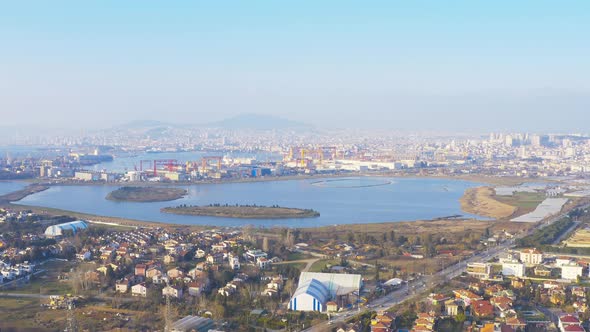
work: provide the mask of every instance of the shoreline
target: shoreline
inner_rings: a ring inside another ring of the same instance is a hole
[[[49,182],[45,179],[11,180],[6,182],[27,182],[33,184],[41,184],[49,186],[118,186],[122,187],[127,186],[193,186],[214,184],[237,183],[301,180],[318,179],[336,179],[362,177],[379,177],[429,179],[444,179],[477,182],[485,184],[503,186],[515,186],[523,183],[543,181],[549,182],[553,180],[510,177],[498,177],[474,174],[456,175],[440,174],[442,175],[428,174],[413,174],[392,171],[386,172],[364,173],[328,174],[296,175],[250,178],[218,180],[207,180],[196,182],[95,182],[70,181],[62,182]]]

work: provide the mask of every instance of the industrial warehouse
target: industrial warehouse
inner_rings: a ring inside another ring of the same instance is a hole
[[[58,237],[63,236],[64,231],[71,231],[75,234],[77,232],[88,228],[88,224],[82,220],[79,220],[70,222],[54,225],[47,227],[44,234],[48,237]]]
[[[330,311],[336,311],[357,301],[360,290],[362,286],[362,277],[358,274],[312,273],[314,272],[302,272],[299,279],[298,287],[289,303],[289,309],[299,311],[317,311],[321,312]],[[329,303],[334,307],[328,308]]]

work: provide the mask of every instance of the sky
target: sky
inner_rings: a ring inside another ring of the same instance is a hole
[[[103,127],[135,120],[158,120],[176,123],[204,123],[246,113],[270,114],[329,128],[358,128],[472,130],[499,131],[504,130],[589,132],[586,120],[590,118],[590,1],[581,1],[472,1],[392,1],[305,0],[293,1],[169,1],[131,0],[59,1],[5,1],[0,8],[0,126]]]

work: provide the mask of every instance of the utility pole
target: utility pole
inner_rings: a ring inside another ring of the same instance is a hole
[[[165,327],[164,331],[166,332],[170,332],[172,329],[172,317],[170,295],[170,285],[167,279],[166,282],[166,294],[165,299],[166,297],[165,316]]]
[[[77,332],[78,330],[77,322],[75,316],[75,304],[73,299],[69,298],[67,301],[67,323],[65,331],[68,332]]]

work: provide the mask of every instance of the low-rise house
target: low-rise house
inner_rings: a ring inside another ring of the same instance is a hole
[[[480,279],[488,279],[491,275],[491,264],[487,263],[482,263],[476,262],[478,263],[471,263],[467,264],[467,274],[473,277]]]
[[[192,282],[187,284],[188,290],[188,294],[192,296],[199,296],[204,290],[206,286],[207,285],[203,282],[195,281],[197,282]]]
[[[534,265],[541,264],[543,260],[543,256],[542,252],[541,252],[535,248],[531,249],[525,249],[520,251],[520,261],[528,265]]]
[[[205,251],[201,249],[197,249],[195,254],[195,258],[200,259],[206,257],[206,255],[207,255]]]
[[[254,262],[256,262],[258,258],[267,258],[267,253],[257,249],[253,249],[255,250],[249,250],[245,253],[244,254],[244,258],[249,261]]]
[[[125,293],[128,291],[130,283],[128,279],[123,279],[118,281],[117,280],[115,287],[115,291],[119,293]]]
[[[147,277],[146,273],[147,269],[146,265],[144,264],[137,264],[135,267],[134,272],[136,276],[140,276]]]
[[[381,323],[387,327],[392,329],[394,322],[395,324],[395,316],[393,313],[385,312],[381,312],[380,314],[379,312],[371,322],[372,324]]]
[[[177,261],[176,260],[174,256],[170,255],[166,255],[163,260],[164,262],[164,264],[168,265],[173,263]]]
[[[424,332],[429,331],[433,331],[436,322],[435,321],[435,317],[429,313],[419,313],[417,319],[414,323],[414,327],[413,327],[412,331],[420,331]]]
[[[440,303],[444,303],[448,300],[452,298],[451,296],[443,294],[437,293],[432,293],[428,296],[428,300],[431,304],[436,305],[437,305]]]
[[[559,317],[558,323],[558,327],[561,332],[583,332],[585,331],[582,327],[578,317],[575,316],[570,314],[566,314]]]
[[[508,316],[512,316],[516,314],[512,307],[513,300],[507,297],[494,297],[490,299],[490,303],[496,308],[496,312],[500,317],[504,318]]]
[[[445,310],[447,315],[452,317],[456,316],[459,312],[459,309],[463,310],[463,305],[462,301],[453,299],[451,299],[444,302]]]
[[[483,298],[480,296],[470,291],[462,289],[458,290],[453,291],[454,295],[455,293],[456,298],[463,300],[463,301],[467,307],[468,306],[474,301],[482,300]]]
[[[175,298],[181,298],[183,294],[182,288],[174,286],[167,286],[162,289],[162,296],[169,296]]]
[[[167,276],[171,279],[183,278],[185,274],[181,269],[177,268],[173,268],[167,271]]]
[[[271,263],[269,260],[263,257],[259,257],[256,262],[257,266],[261,269],[265,269],[270,267]]]
[[[336,312],[338,311],[338,307],[337,303],[332,301],[328,301],[326,304],[326,308],[327,312]]]
[[[223,261],[223,254],[221,253],[214,253],[216,254],[211,254],[207,255],[206,261],[211,264],[221,264]]]
[[[473,316],[474,316],[481,319],[482,318],[490,318],[494,316],[494,308],[490,302],[485,300],[476,300],[471,303],[471,308]]]
[[[521,318],[515,317],[509,317],[511,318],[507,318],[505,322],[505,325],[511,328],[516,331],[518,329],[524,330],[524,329],[526,326],[527,325],[525,320]]]
[[[164,284],[169,282],[169,280],[168,276],[164,275],[154,275],[152,278],[152,282],[155,284]]]
[[[534,272],[536,276],[543,277],[547,277],[551,276],[551,269],[543,265],[539,265],[534,268]]]
[[[142,297],[146,297],[147,295],[147,288],[144,282],[139,284],[137,284],[131,287],[131,290],[132,296]]]
[[[83,261],[87,261],[91,259],[92,258],[92,254],[89,250],[85,250],[80,253],[76,254],[76,258],[79,260]]]
[[[577,297],[584,298],[586,297],[586,287],[580,286],[572,286],[571,289],[571,293],[572,295]]]
[[[147,269],[145,273],[146,278],[151,279],[153,279],[154,276],[160,276],[163,274],[161,270],[157,267],[151,267]]]
[[[228,260],[230,268],[234,270],[239,270],[241,267],[239,257],[237,256],[230,255]]]

